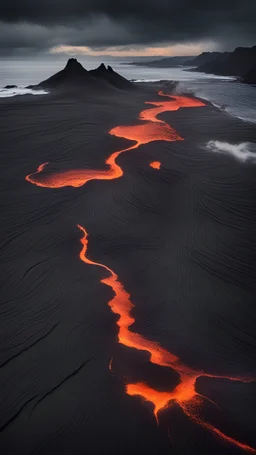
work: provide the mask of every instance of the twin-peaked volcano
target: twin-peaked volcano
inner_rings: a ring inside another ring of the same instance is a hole
[[[112,85],[118,88],[128,88],[132,86],[133,84],[122,76],[117,73],[113,70],[111,66],[106,67],[103,63],[96,69],[92,70],[89,71],[91,75],[98,79],[107,81],[108,82]]]
[[[37,88],[50,89],[81,88],[86,88],[93,89],[91,88],[101,89],[114,87],[123,89],[133,87],[133,83],[129,81],[117,73],[109,66],[107,68],[103,63],[96,69],[88,71],[74,58],[68,59],[68,61],[64,69],[36,85],[31,85],[27,88]]]

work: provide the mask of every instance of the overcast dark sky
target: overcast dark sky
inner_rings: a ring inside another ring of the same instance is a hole
[[[199,44],[205,47],[231,50],[238,45],[256,45],[256,0],[107,0],[2,0],[0,7],[0,54],[5,55],[17,55],[21,53],[29,55],[39,52],[46,52],[54,47],[63,46],[85,46],[94,51],[108,52],[110,48],[116,47],[120,50],[139,49],[156,47],[169,49],[178,44]]]

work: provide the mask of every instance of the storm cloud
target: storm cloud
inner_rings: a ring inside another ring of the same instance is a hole
[[[220,0],[211,3],[200,0],[149,0],[142,2],[135,0],[124,2],[113,0],[38,0],[34,2],[27,0],[10,0],[6,2],[1,2],[0,11],[0,49],[4,52],[15,52],[21,49],[36,51],[47,50],[58,45],[81,46],[87,46],[93,49],[105,49],[111,46],[139,46],[170,45],[182,43],[196,43],[206,41],[215,42],[220,49],[229,49],[239,45],[253,45],[256,41],[256,4],[255,0],[234,1]]]

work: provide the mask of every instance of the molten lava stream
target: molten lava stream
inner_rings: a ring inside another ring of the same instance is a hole
[[[150,362],[158,365],[172,368],[180,376],[180,383],[176,386],[172,392],[160,392],[144,383],[130,383],[126,385],[126,393],[131,396],[139,396],[143,399],[152,403],[156,420],[158,421],[159,412],[175,403],[179,404],[187,416],[193,421],[212,432],[218,437],[246,451],[256,454],[256,450],[248,445],[241,442],[225,434],[215,427],[201,418],[199,414],[204,399],[210,401],[208,398],[201,395],[196,391],[196,380],[201,377],[224,378],[232,381],[251,382],[251,378],[244,378],[223,376],[215,375],[194,370],[182,363],[178,357],[174,354],[161,347],[159,343],[151,341],[146,338],[142,335],[130,330],[135,321],[131,313],[134,307],[127,292],[119,280],[117,274],[107,266],[103,264],[95,262],[88,258],[87,252],[88,248],[88,235],[84,227],[77,225],[83,235],[80,241],[82,245],[80,255],[80,259],[87,264],[97,266],[103,268],[108,273],[108,277],[101,279],[101,282],[110,287],[114,293],[114,297],[108,304],[112,312],[120,317],[117,319],[118,333],[118,341],[125,346],[139,350],[148,352]],[[112,358],[109,365],[110,370],[112,367]]]
[[[196,99],[180,96],[171,96],[171,100],[146,103],[157,107],[145,109],[140,114],[139,119],[144,121],[143,124],[128,126],[118,126],[109,131],[111,135],[133,141],[134,145],[115,152],[108,157],[105,162],[107,170],[79,169],[50,173],[44,172],[48,163],[41,164],[35,172],[26,176],[27,181],[40,187],[55,188],[59,188],[68,186],[77,187],[82,186],[91,180],[110,180],[118,178],[123,175],[123,169],[117,164],[116,160],[120,154],[137,148],[141,145],[160,140],[172,142],[171,141],[183,140],[174,129],[165,122],[156,117],[161,113],[171,111],[175,111],[182,107],[197,107],[204,106],[204,103]],[[159,92],[160,96],[169,96]]]
[[[81,239],[82,248],[80,254],[80,258],[85,263],[103,268],[109,275],[100,281],[110,287],[114,293],[114,297],[109,303],[110,310],[118,316],[118,341],[125,346],[148,352],[150,362],[162,366],[171,368],[180,376],[180,382],[172,392],[160,392],[150,387],[146,383],[126,384],[126,393],[131,396],[136,395],[147,401],[152,403],[155,417],[158,421],[159,412],[175,402],[180,405],[186,415],[198,424],[208,429],[218,437],[246,451],[256,454],[255,449],[225,434],[200,417],[200,408],[203,400],[208,398],[201,396],[196,390],[196,381],[200,377],[224,378],[233,381],[248,382],[252,379],[220,376],[194,370],[182,363],[177,356],[163,348],[156,342],[150,341],[142,335],[129,330],[135,321],[132,312],[134,307],[128,294],[119,280],[117,275],[107,266],[90,260],[87,255],[88,242],[87,233],[83,226],[77,225],[84,235]],[[79,187],[91,180],[111,180],[123,176],[123,171],[116,161],[120,154],[137,148],[141,145],[160,140],[171,141],[183,140],[174,129],[164,121],[157,118],[160,113],[177,110],[180,108],[205,106],[203,102],[195,99],[182,96],[165,95],[159,91],[159,95],[170,98],[170,100],[145,103],[155,106],[141,111],[139,118],[143,123],[138,125],[128,126],[119,126],[112,129],[109,134],[135,142],[132,146],[115,152],[106,159],[107,170],[99,170],[78,169],[52,173],[44,172],[48,163],[41,164],[35,173],[26,176],[26,180],[40,187],[59,188],[68,186]],[[161,162],[153,162],[149,165],[157,170],[161,167]],[[112,358],[108,367],[112,369]]]
[[[161,164],[159,161],[155,161],[150,163],[150,167],[154,168],[152,169],[160,170]]]

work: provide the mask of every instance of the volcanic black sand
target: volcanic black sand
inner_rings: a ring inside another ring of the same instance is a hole
[[[256,164],[250,160],[243,162],[230,154],[214,153],[205,147],[211,139],[229,143],[256,142],[255,125],[238,120],[206,104],[161,113],[153,120],[137,119],[143,110],[155,108],[145,102],[182,102],[158,94],[155,86],[141,89],[89,91],[75,90],[50,95],[17,97],[1,101],[1,205],[2,224],[1,247],[1,384],[0,443],[1,454],[34,455],[126,454],[231,455],[256,452],[256,399],[255,280]],[[120,154],[112,167],[104,162],[114,153],[137,144],[118,136],[116,126],[147,125],[153,140]],[[155,127],[175,136],[171,141],[154,139]],[[82,182],[80,174],[93,176],[95,180]]]

